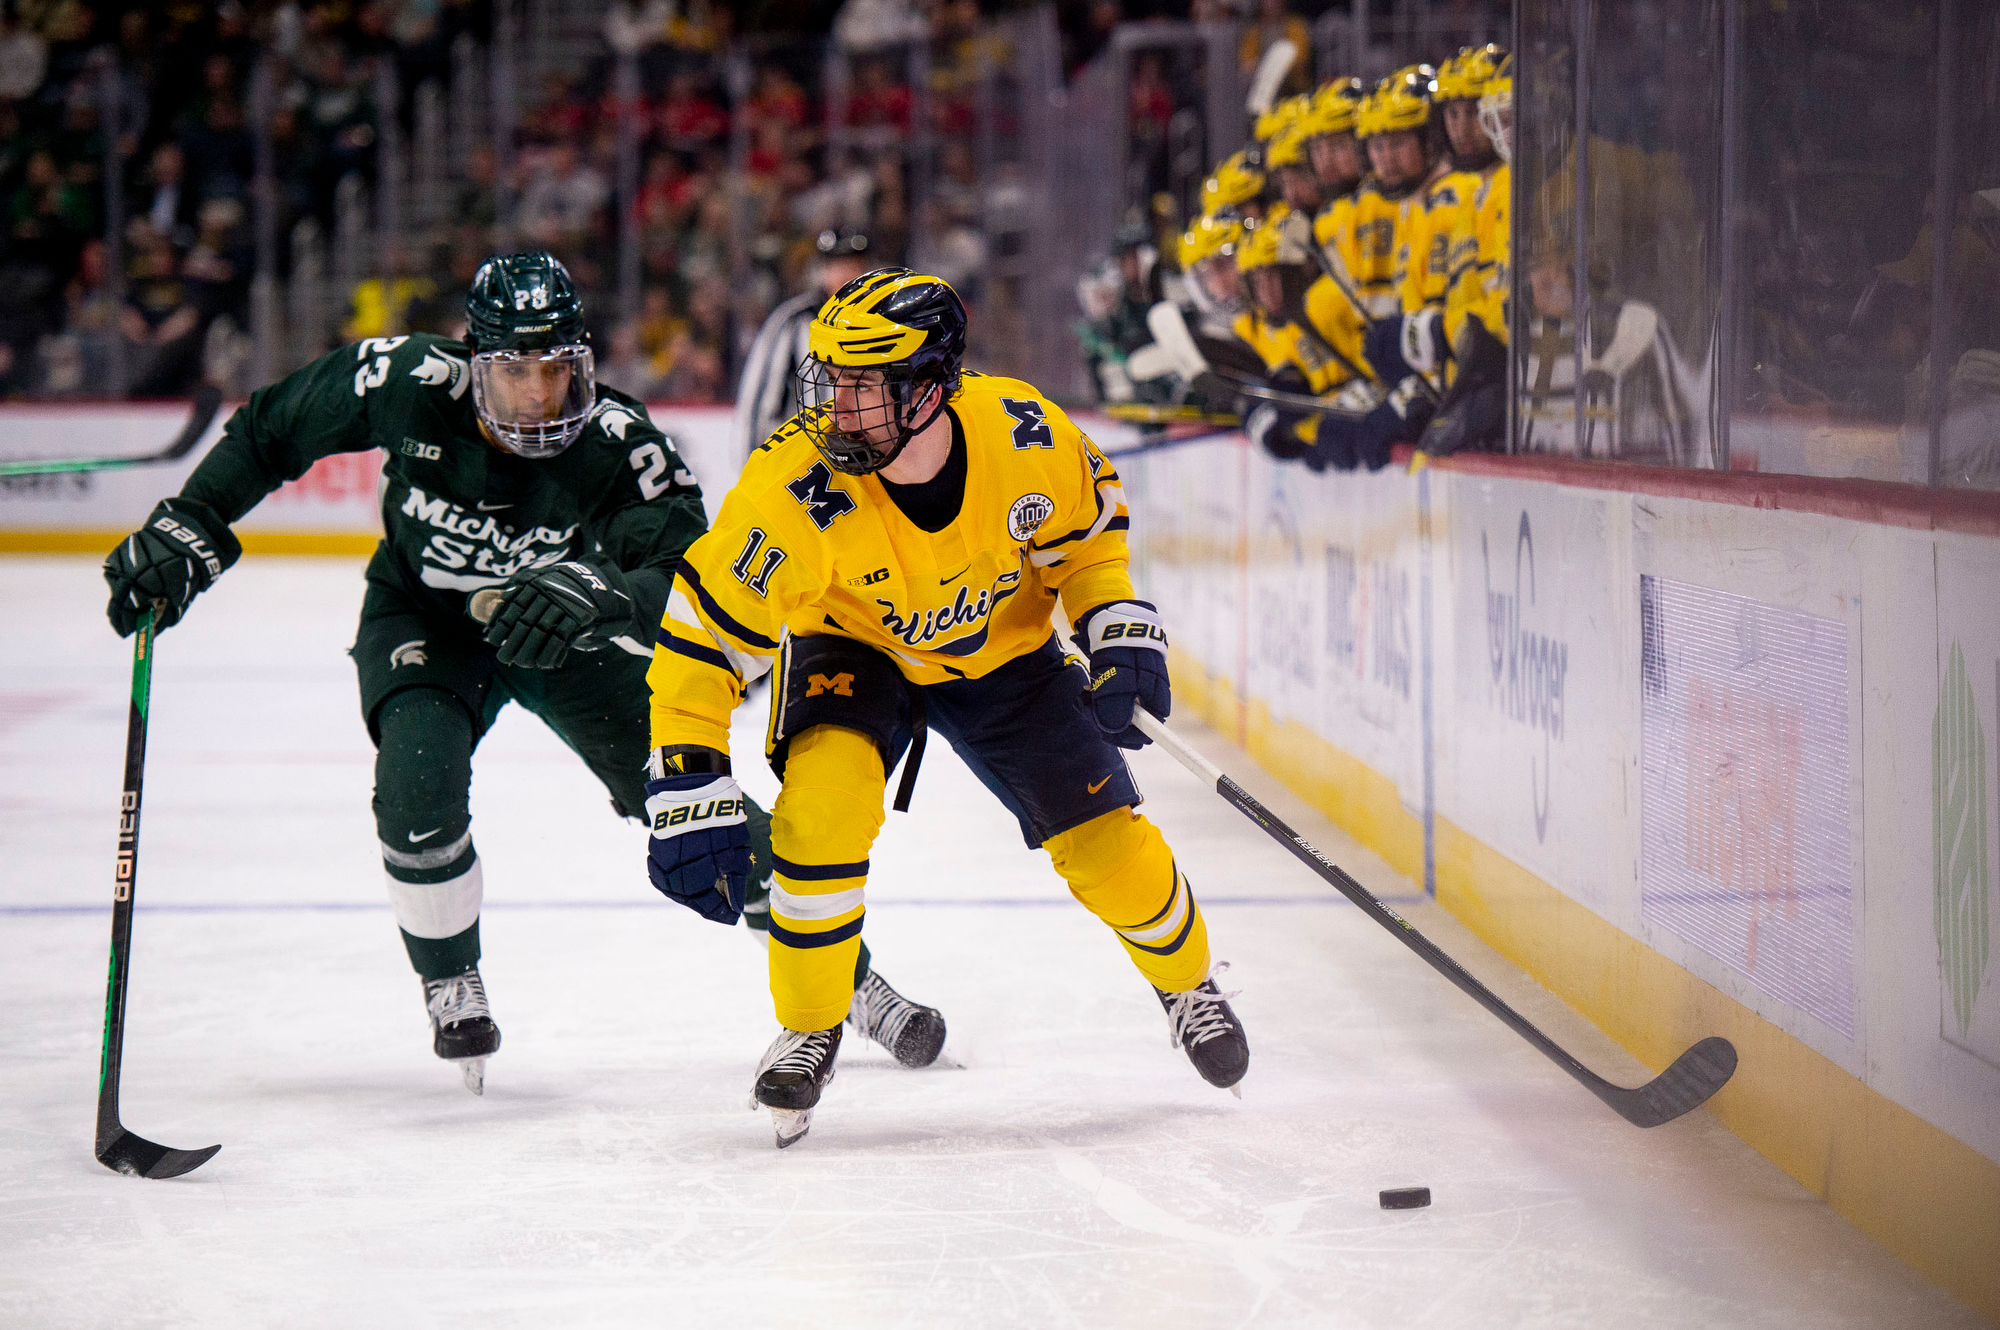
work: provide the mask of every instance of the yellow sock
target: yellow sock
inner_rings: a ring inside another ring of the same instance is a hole
[[[1158,829],[1141,815],[1120,808],[1048,840],[1045,847],[1076,898],[1115,931],[1137,968],[1159,989],[1178,993],[1195,987],[1209,974],[1210,960],[1205,923],[1185,877],[1178,872],[1172,853]]]
[[[808,730],[791,741],[782,790],[772,812],[771,837],[776,870],[771,900],[769,975],[777,1020],[790,1030],[813,1031],[833,1028],[845,1018],[852,996],[864,914],[863,895],[869,851],[883,821],[884,768],[875,742],[856,731],[824,724]]]

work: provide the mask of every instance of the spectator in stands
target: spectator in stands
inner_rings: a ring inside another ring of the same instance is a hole
[[[676,15],[671,0],[617,0],[607,8],[603,28],[606,42],[615,53],[638,53],[667,40],[669,24]]]
[[[609,184],[598,170],[582,161],[576,145],[567,141],[557,143],[550,151],[543,166],[534,172],[521,196],[515,222],[524,235],[543,248],[573,248],[595,235],[601,211],[609,198]]]
[[[128,390],[135,397],[170,396],[187,392],[200,377],[204,319],[188,285],[181,280],[180,261],[170,241],[141,219],[135,219],[126,236],[133,253],[127,276],[127,301],[121,317],[122,332],[134,353],[127,358],[132,378]]]
[[[148,168],[149,189],[141,193],[139,210],[155,231],[182,246],[192,243],[197,202],[193,191],[185,187],[185,156],[178,142],[166,142],[154,149]]]
[[[668,147],[684,151],[692,151],[724,139],[728,130],[728,119],[722,108],[702,87],[702,79],[696,73],[684,71],[671,77],[666,98],[661,103],[657,117],[657,132]]]
[[[0,9],[0,102],[17,102],[32,96],[42,84],[47,65],[47,44],[39,34],[22,24],[12,4]]]
[[[845,0],[833,22],[833,38],[841,48],[852,53],[867,52],[920,40],[928,34],[924,20],[907,0]]]
[[[242,102],[236,90],[236,73],[228,59],[215,55],[208,60],[204,75],[204,93],[198,116],[190,116],[178,135],[186,157],[186,174],[192,180],[194,192],[202,198],[245,198],[254,168],[253,140],[246,128]]]

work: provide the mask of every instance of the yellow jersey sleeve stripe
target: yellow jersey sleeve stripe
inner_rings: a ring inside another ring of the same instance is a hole
[[[697,642],[686,640],[674,634],[667,626],[663,626],[656,635],[656,644],[665,650],[727,672],[734,676],[736,672],[722,653],[716,648]]]
[[[754,651],[777,652],[778,644],[775,640],[744,625],[724,610],[702,585],[697,570],[690,564],[683,561],[678,570],[677,580],[687,586],[699,604],[707,621]]]
[[[663,627],[677,630],[687,639],[712,642],[726,660],[733,673],[746,682],[761,678],[772,666],[772,657],[739,651],[712,628],[689,600],[677,580],[670,595]]]

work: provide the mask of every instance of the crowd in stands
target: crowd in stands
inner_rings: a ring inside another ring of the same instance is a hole
[[[747,342],[768,310],[802,286],[820,232],[865,230],[885,263],[917,257],[976,292],[984,256],[981,183],[968,145],[978,82],[1007,52],[977,0],[853,0],[792,11],[698,0],[613,0],[600,10],[547,4],[546,13],[585,14],[580,55],[565,62],[537,55],[533,0],[518,0],[512,161],[493,148],[492,0],[259,0],[123,6],[86,0],[7,0],[0,8],[0,276],[11,296],[0,310],[0,394],[180,394],[205,376],[246,391],[257,251],[259,132],[268,134],[273,209],[269,253],[282,350],[267,366],[274,374],[346,339],[414,330],[454,332],[463,290],[480,259],[498,247],[546,246],[566,261],[588,298],[603,379],[650,397],[726,401]],[[630,217],[638,236],[639,283],[621,286],[618,178],[620,109],[637,121],[640,169]],[[923,216],[913,216],[910,143],[924,108],[936,133]],[[388,244],[377,232],[384,144],[400,145],[401,206]],[[824,85],[829,46],[845,57],[844,116]],[[638,72],[639,99],[621,108],[619,68],[626,59]],[[731,98],[732,52],[749,78]]]

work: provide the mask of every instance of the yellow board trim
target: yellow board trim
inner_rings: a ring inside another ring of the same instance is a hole
[[[1707,1108],[1732,1131],[1906,1263],[1996,1323],[2000,1323],[2000,1165],[1879,1092],[1796,1039],[1440,816],[1437,820],[1437,901],[1479,937],[1656,1071],[1698,1038],[1720,1034],[1736,1045],[1740,1069]],[[1400,804],[1393,782],[1295,722],[1276,721],[1262,702],[1241,703],[1231,685],[1176,648],[1169,658],[1176,699],[1236,742],[1293,791],[1408,877],[1422,880],[1422,827]]]
[[[301,531],[237,532],[245,554],[256,554],[365,557],[372,554],[380,538],[377,534]],[[0,531],[0,553],[79,553],[105,555],[130,532],[120,531]]]

